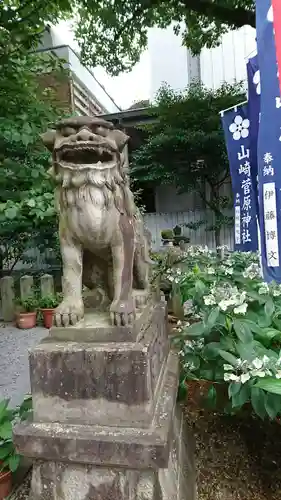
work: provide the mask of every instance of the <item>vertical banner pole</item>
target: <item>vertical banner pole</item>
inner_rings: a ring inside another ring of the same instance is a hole
[[[281,204],[281,170],[280,166],[281,152],[281,104],[275,41],[273,21],[274,15],[272,0],[256,0],[256,18],[258,57],[260,75],[261,93],[259,135],[258,142],[259,218],[261,241],[261,251],[264,277],[265,281],[275,281],[281,284],[281,252],[281,212],[280,208]]]
[[[279,72],[279,79],[280,93],[281,91],[281,4],[280,0],[272,0],[273,16],[274,27],[275,41],[276,47],[277,61]]]

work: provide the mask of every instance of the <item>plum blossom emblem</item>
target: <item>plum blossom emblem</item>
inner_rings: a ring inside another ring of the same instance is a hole
[[[261,71],[257,70],[254,75],[253,78],[253,83],[256,87],[256,92],[259,96],[261,93],[261,85],[260,76],[260,72]]]
[[[249,133],[250,121],[247,119],[243,119],[242,116],[238,115],[235,118],[233,123],[229,126],[229,130],[233,135],[233,139],[237,141],[241,139],[242,138],[246,139],[249,135]]]

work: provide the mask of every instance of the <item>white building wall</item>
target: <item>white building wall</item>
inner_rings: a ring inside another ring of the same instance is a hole
[[[152,100],[163,82],[167,83],[173,88],[177,90],[182,90],[187,86],[188,63],[187,52],[186,47],[181,46],[181,40],[180,36],[176,36],[173,31],[173,25],[166,29],[154,28],[149,30],[148,39],[148,51],[150,58],[150,99]]]
[[[255,30],[248,26],[236,31],[230,32],[223,36],[222,43],[219,47],[212,49],[203,49],[200,56],[201,80],[207,87],[215,89],[221,86],[222,82],[232,83],[242,81],[246,81],[246,59],[248,55],[256,49],[255,34]]]
[[[193,58],[186,48],[182,46],[181,37],[174,34],[172,25],[167,29],[162,29],[154,28],[149,31],[148,48],[150,59],[150,77],[151,81],[150,90],[150,97],[152,100],[156,93],[163,82],[167,83],[176,90],[183,90],[192,80],[200,75],[201,80],[207,87],[215,89],[219,87],[223,82],[232,83],[236,81],[246,80],[246,65],[245,58],[256,49],[255,34],[255,30],[249,26],[241,28],[240,30],[228,33],[222,37],[222,43],[219,47],[212,49],[203,49],[199,58]]]

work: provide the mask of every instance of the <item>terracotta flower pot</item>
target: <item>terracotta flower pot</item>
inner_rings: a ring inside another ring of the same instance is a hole
[[[41,311],[43,315],[43,319],[44,327],[48,329],[49,329],[52,327],[53,323],[54,309],[52,308],[41,309]]]
[[[9,496],[12,490],[12,475],[10,471],[2,471],[4,472],[0,472],[0,500],[3,500]]]
[[[21,312],[17,314],[16,323],[17,327],[20,329],[30,329],[35,327],[36,325],[36,312],[21,313]]]

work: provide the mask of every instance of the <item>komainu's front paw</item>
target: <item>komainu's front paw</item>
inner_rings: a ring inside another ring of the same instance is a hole
[[[54,326],[61,327],[61,326],[66,327],[70,325],[74,325],[84,317],[84,305],[82,300],[76,299],[64,299],[60,305],[55,309],[54,316]]]
[[[111,304],[110,309],[111,320],[113,325],[118,326],[127,326],[132,324],[135,318],[135,310],[134,303],[133,299],[126,301],[115,301]]]

